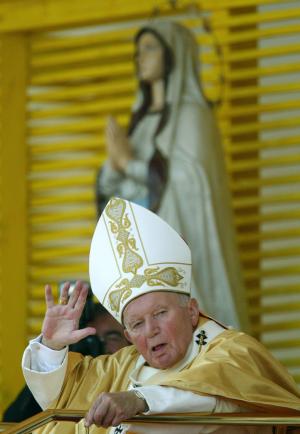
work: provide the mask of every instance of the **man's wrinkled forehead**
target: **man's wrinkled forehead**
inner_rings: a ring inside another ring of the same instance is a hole
[[[160,307],[167,306],[171,303],[177,302],[177,298],[179,304],[179,296],[180,294],[167,291],[152,291],[135,298],[130,301],[124,309],[123,314],[123,323],[125,326],[127,321],[134,319],[132,318],[138,317],[145,312],[145,310],[150,312]]]

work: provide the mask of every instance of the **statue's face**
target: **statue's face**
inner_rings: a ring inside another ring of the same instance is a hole
[[[136,59],[138,75],[139,79],[147,82],[152,83],[163,78],[164,74],[164,51],[158,39],[151,33],[144,32],[140,37],[137,43],[137,48]]]
[[[197,303],[195,299],[190,299],[187,303],[183,303],[178,294],[166,292],[152,292],[143,295],[131,301],[126,307],[123,316],[125,328],[125,335],[129,341],[133,343],[139,352],[143,356],[150,366],[160,369],[170,368],[183,359],[192,340],[194,327],[198,324],[199,312]]]

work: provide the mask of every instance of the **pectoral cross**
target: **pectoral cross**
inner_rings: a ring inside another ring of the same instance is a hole
[[[207,337],[205,332],[206,331],[202,330],[196,335],[196,342],[199,346],[206,345],[207,342],[206,341]]]

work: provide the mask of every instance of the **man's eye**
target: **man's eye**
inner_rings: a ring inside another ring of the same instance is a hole
[[[137,322],[132,325],[132,329],[137,329],[142,325],[142,321],[138,321],[140,322]]]
[[[166,310],[161,310],[155,314],[157,315],[155,316],[160,316],[166,313],[168,311]]]

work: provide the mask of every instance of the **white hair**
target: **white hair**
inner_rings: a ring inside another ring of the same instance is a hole
[[[187,306],[190,299],[190,296],[188,294],[178,293],[177,293],[179,304],[181,307],[185,307]]]

